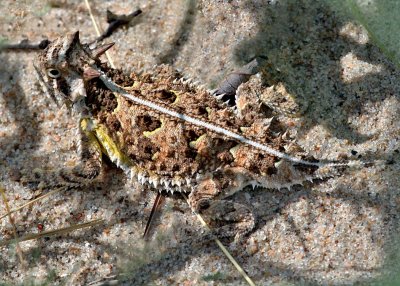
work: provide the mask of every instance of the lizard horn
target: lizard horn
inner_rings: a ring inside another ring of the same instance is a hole
[[[92,49],[91,52],[91,56],[94,58],[98,58],[103,54],[115,44],[116,43],[112,42],[110,43],[104,44]]]

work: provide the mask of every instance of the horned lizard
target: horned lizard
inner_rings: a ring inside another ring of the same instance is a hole
[[[229,106],[213,94],[203,88],[182,79],[179,73],[167,65],[158,66],[150,73],[125,75],[119,70],[108,67],[98,59],[113,44],[107,44],[92,49],[80,43],[78,31],[59,38],[50,43],[34,63],[42,85],[54,100],[64,102],[78,121],[77,131],[81,139],[79,147],[81,162],[77,166],[52,172],[36,172],[27,180],[42,188],[52,188],[58,186],[69,188],[78,188],[90,182],[98,176],[102,167],[102,155],[106,156],[129,176],[158,190],[189,193],[189,202],[192,209],[206,215],[212,223],[216,234],[222,236],[234,236],[237,240],[254,228],[255,220],[251,210],[246,206],[226,200],[229,196],[249,185],[271,188],[285,188],[310,180],[330,176],[351,163],[324,163],[307,156],[294,142],[290,136],[285,121],[272,116],[268,106],[268,90],[260,86],[255,77],[240,85],[236,95],[234,108]]]

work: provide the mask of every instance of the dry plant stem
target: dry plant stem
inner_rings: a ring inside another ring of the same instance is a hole
[[[73,231],[84,228],[91,227],[102,223],[105,221],[102,219],[96,219],[91,221],[80,224],[78,224],[67,227],[54,230],[45,231],[37,234],[29,234],[25,236],[18,238],[10,240],[2,241],[0,243],[0,247],[8,245],[15,242],[18,243],[24,241],[32,240],[50,236],[53,235],[59,235],[72,232]]]
[[[8,214],[10,223],[12,225],[13,229],[13,235],[15,240],[17,240],[17,230],[15,225],[14,218],[11,216],[8,201],[5,194],[5,189],[1,186],[0,185],[0,190],[2,198]],[[19,243],[16,243],[16,251],[21,264],[23,267],[24,268],[25,268],[27,264],[23,257],[21,247],[20,249]]]
[[[154,219],[159,211],[161,206],[164,201],[164,198],[160,192],[157,192],[157,195],[154,201],[152,209],[146,225],[143,237],[146,241],[149,237],[148,237],[150,230],[151,225],[154,220]]]

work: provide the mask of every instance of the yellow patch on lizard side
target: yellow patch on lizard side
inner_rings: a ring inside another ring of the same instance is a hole
[[[99,143],[99,141],[93,132],[92,129],[94,125],[94,124],[91,119],[85,118],[81,120],[80,125],[81,128],[84,133],[85,131],[85,133],[89,140],[89,149],[94,150],[101,150],[101,146]]]
[[[86,133],[86,132],[90,132],[91,131],[92,120],[91,120],[87,118],[83,118],[82,120],[81,118],[80,125],[81,129]]]
[[[120,151],[120,150],[113,140],[107,133],[107,132],[106,128],[100,125],[96,125],[92,131],[95,137],[96,137],[102,148],[103,153],[106,155],[114,162],[118,165],[121,166],[131,167],[133,165],[129,158]]]

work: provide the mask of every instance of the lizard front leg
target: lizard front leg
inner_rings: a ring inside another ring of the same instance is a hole
[[[32,174],[27,174],[23,180],[25,182],[29,184],[31,188],[48,189],[58,187],[64,187],[68,189],[73,188],[77,188],[88,184],[99,175],[102,164],[102,150],[98,141],[92,131],[85,129],[79,128],[80,140],[78,149],[80,154],[80,163],[74,167],[51,171],[44,171],[40,169],[35,169]]]
[[[243,183],[245,178],[240,172],[230,169],[223,171],[217,171],[205,178],[189,196],[189,204],[193,210],[200,213],[206,217],[212,229],[212,233],[218,237],[230,237],[234,236],[234,242],[237,243],[248,233],[254,228],[255,220],[253,213],[247,206],[224,199],[247,184]]]

